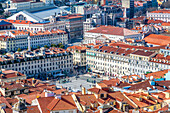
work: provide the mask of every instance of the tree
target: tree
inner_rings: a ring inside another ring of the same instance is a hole
[[[57,46],[57,47],[62,48],[64,48],[64,45],[61,43],[60,42]]]
[[[48,48],[48,46],[46,45],[43,47]]]
[[[37,46],[38,50],[40,47],[41,46]]]
[[[57,47],[57,45],[55,44],[51,44],[51,47]]]
[[[18,48],[17,51],[20,52],[21,50],[21,48]]]

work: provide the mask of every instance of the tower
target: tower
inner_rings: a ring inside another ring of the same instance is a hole
[[[133,18],[134,14],[134,0],[122,0],[122,7],[127,8],[126,11],[127,13],[127,9],[129,11],[128,16],[129,18]]]
[[[123,18],[127,18],[127,12],[125,7],[123,14]]]
[[[27,37],[28,41],[28,51],[31,51],[31,43],[30,39],[31,41],[30,33],[28,33],[28,39]]]

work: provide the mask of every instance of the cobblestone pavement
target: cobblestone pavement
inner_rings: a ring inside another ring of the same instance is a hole
[[[49,80],[48,82],[57,86],[58,88],[62,86],[65,88],[67,88],[74,92],[81,91],[81,86],[85,87],[87,89],[91,88],[92,86],[96,84],[96,82],[99,82],[105,79],[108,79],[106,78],[92,78],[91,75],[87,74],[83,74],[85,75],[79,75],[79,78],[76,78],[75,76],[64,79],[56,80]]]
[[[63,86],[64,88],[68,88],[72,90],[74,92],[81,91],[81,86],[85,87],[87,89],[91,88],[93,84],[94,85],[96,84],[88,82],[85,80],[80,79],[82,78],[77,78],[77,79],[74,77],[70,78],[70,80],[72,82],[64,83],[57,83],[56,81],[56,86],[58,87]]]

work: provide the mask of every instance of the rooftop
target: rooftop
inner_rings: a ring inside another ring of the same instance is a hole
[[[95,29],[93,29],[89,31],[86,32],[90,33],[94,33],[107,34],[111,35],[126,36],[133,35],[140,34],[133,31],[129,30],[125,28],[116,27],[112,26],[101,26]]]
[[[166,45],[170,43],[170,36],[159,35],[155,34],[151,34],[149,35],[142,40],[146,40],[144,41],[150,44],[157,45],[163,46],[161,45]]]
[[[1,74],[0,75],[0,79],[4,79],[13,78],[17,77],[24,76],[26,77],[27,76],[19,72],[11,70],[3,70]]]
[[[158,11],[153,11],[149,13],[170,13],[170,10],[156,10]]]
[[[138,50],[130,54],[133,54],[143,56],[148,56],[148,57],[155,54],[155,52],[148,51]]]

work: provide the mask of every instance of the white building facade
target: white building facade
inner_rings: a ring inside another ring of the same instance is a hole
[[[148,56],[148,52],[143,51],[143,52],[138,50],[136,51],[131,50],[127,49],[116,48],[105,46],[104,48],[104,46],[97,50],[97,49],[86,50],[87,68],[87,69],[89,68],[94,72],[99,73],[105,75],[114,76],[118,75],[120,76],[127,75],[131,75],[136,74],[141,75],[147,72],[153,72],[162,70],[170,68],[170,66],[167,62],[167,64],[160,62],[154,62],[152,59],[153,56],[154,58],[155,53],[151,52],[150,51]],[[136,55],[137,51],[139,53],[145,53],[142,55]]]
[[[84,35],[85,39],[87,36],[87,38],[89,37],[93,38],[100,37],[101,35],[105,36],[110,40],[118,41],[122,41],[128,38],[139,39],[143,38],[142,37],[142,34],[134,32],[134,31],[129,30],[125,28],[121,28],[112,26],[102,26],[100,27],[99,27],[95,29],[89,30],[91,31],[86,31]]]
[[[41,48],[30,52],[28,51],[23,51],[19,53],[9,53],[5,55],[0,56],[1,61],[0,64],[0,69],[9,69],[13,70],[18,71],[29,76],[32,75],[38,75],[38,74],[42,75],[46,75],[50,74],[52,75],[60,73],[65,73],[72,72],[73,68],[73,56],[70,52],[63,49],[57,48],[51,48],[49,49]],[[9,55],[12,57],[7,57]]]
[[[59,30],[50,30],[38,32],[34,32],[21,30],[16,30],[14,31],[10,31],[5,34],[3,34],[5,35],[0,37],[0,49],[2,49],[8,51],[16,51],[18,48],[23,49],[27,49],[29,41],[28,42],[28,37],[30,37],[30,48],[32,49],[36,49],[38,47],[42,47],[46,45],[49,46],[51,46],[51,44],[55,44],[56,45],[60,43],[64,44],[62,45],[67,45],[68,43],[68,35],[65,31]]]
[[[170,10],[159,10],[157,11],[147,12],[147,18],[149,18],[157,20],[161,20],[165,22],[170,22]]]

